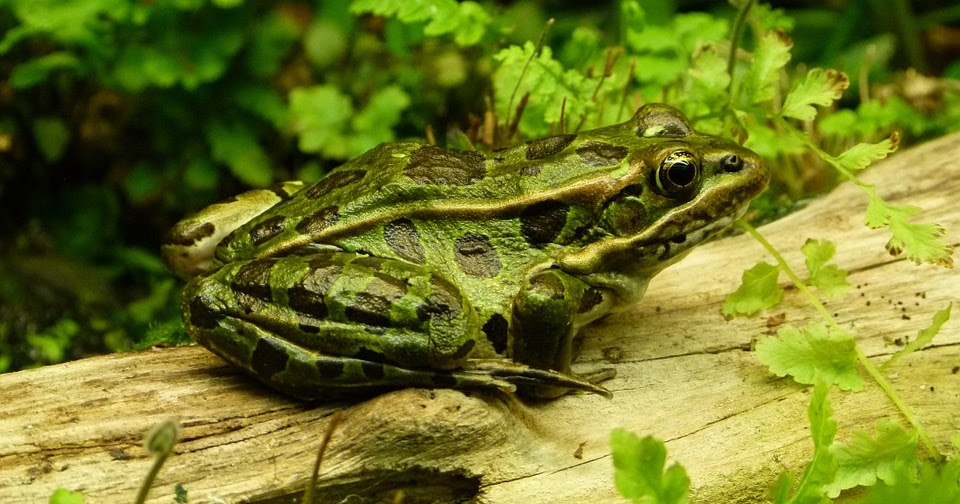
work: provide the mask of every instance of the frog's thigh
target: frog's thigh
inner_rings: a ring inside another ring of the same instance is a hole
[[[315,355],[347,357],[411,368],[451,369],[459,366],[473,348],[479,329],[476,314],[457,288],[429,268],[403,261],[383,259],[346,252],[326,252],[308,255],[241,261],[226,265],[215,273],[191,281],[184,294],[191,333],[197,341],[218,353],[232,355],[246,368],[266,333],[279,342]],[[256,326],[258,331],[239,331],[246,323]]]

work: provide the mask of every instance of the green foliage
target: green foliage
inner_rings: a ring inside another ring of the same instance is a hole
[[[901,358],[923,348],[925,346],[933,342],[933,338],[940,332],[941,326],[949,320],[952,308],[952,302],[947,307],[937,312],[934,316],[929,326],[919,331],[917,337],[911,341],[901,349],[891,356],[880,368],[882,370],[891,366]]]
[[[795,483],[792,474],[782,472],[771,489],[772,501],[776,504],[799,504],[823,502],[824,487],[834,479],[837,469],[836,459],[830,449],[837,432],[837,424],[833,417],[833,410],[827,396],[828,386],[819,381],[813,391],[808,409],[808,417],[814,449],[813,455],[799,481]]]
[[[84,504],[85,499],[82,493],[77,491],[73,491],[61,488],[59,488],[54,491],[49,500],[49,504]]]
[[[789,375],[799,383],[812,384],[819,380],[824,380],[827,384],[836,385],[845,390],[860,391],[864,386],[857,372],[857,357],[855,351],[855,342],[850,334],[836,329],[828,329],[820,324],[812,323],[801,329],[788,325],[778,329],[776,337],[769,336],[761,338],[756,345],[757,357],[775,374],[782,377]]]
[[[666,449],[664,443],[650,436],[641,438],[634,434],[622,429],[615,429],[611,434],[611,449],[615,473],[614,477],[618,491],[625,497],[636,503],[649,504],[683,504],[688,502],[688,497],[690,482],[685,470],[682,466],[676,463],[672,464],[665,471]]]
[[[889,485],[895,485],[906,474],[918,465],[917,448],[917,433],[904,431],[898,424],[889,419],[880,419],[875,426],[875,437],[861,431],[856,431],[848,443],[832,445],[831,450],[837,461],[838,467],[837,476],[827,488],[826,493],[832,497],[838,496],[842,490],[860,486],[874,486],[878,479]]]
[[[723,315],[728,318],[737,315],[753,315],[764,309],[774,306],[779,303],[783,295],[783,291],[778,282],[780,271],[778,267],[764,262],[760,262],[742,274],[741,284],[734,293],[730,294],[725,300],[722,309]]]

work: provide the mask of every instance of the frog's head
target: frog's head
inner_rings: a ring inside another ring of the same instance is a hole
[[[592,241],[581,248],[568,250],[560,259],[563,269],[586,276],[618,274],[647,279],[741,216],[752,199],[761,193],[768,183],[769,171],[762,159],[755,153],[731,141],[695,132],[680,111],[666,105],[652,104],[640,108],[631,120],[614,127],[621,130],[622,139],[631,146],[626,173],[618,177],[600,211]]]

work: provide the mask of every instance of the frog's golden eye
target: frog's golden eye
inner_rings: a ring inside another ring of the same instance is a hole
[[[691,153],[684,151],[677,151],[666,156],[655,173],[655,182],[659,193],[668,197],[675,198],[688,196],[697,186],[700,176],[700,166],[696,159]]]

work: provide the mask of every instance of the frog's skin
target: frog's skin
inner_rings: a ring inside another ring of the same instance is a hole
[[[768,182],[768,170],[757,154],[727,140],[694,132],[680,112],[666,105],[645,105],[627,122],[580,133],[554,136],[488,154],[447,149],[415,142],[386,143],[337,168],[316,184],[285,183],[272,190],[252,191],[179,222],[163,252],[169,264],[184,277],[194,276],[183,291],[183,314],[189,333],[202,345],[282,392],[304,399],[330,398],[402,387],[495,387],[537,397],[555,397],[575,389],[610,395],[595,382],[612,377],[609,369],[582,376],[571,374],[579,327],[640,300],[651,277],[740,216]]]

